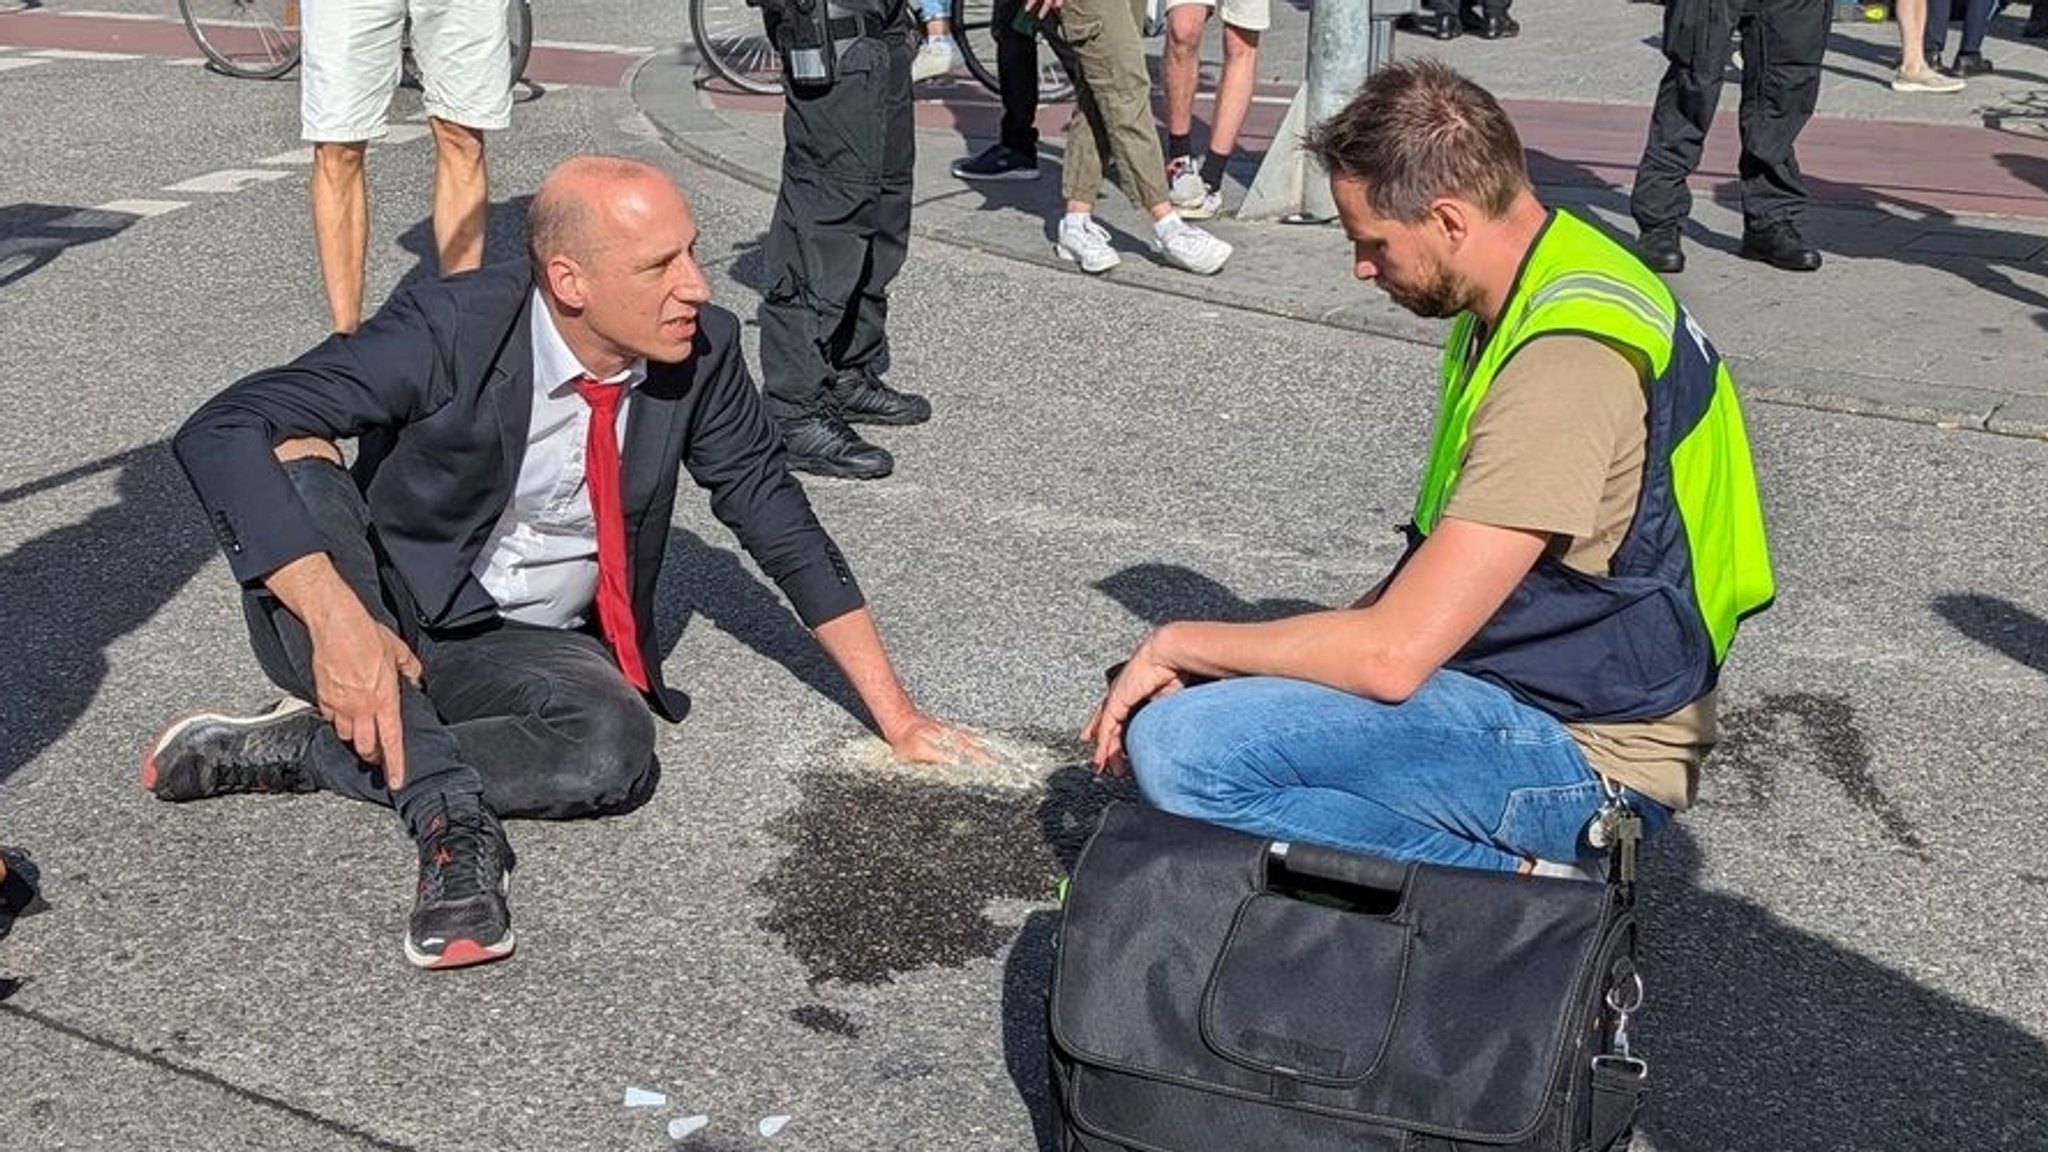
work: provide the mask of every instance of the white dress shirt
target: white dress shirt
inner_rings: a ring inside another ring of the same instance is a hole
[[[573,386],[586,371],[559,334],[539,289],[534,289],[531,328],[533,383],[530,427],[514,493],[473,567],[473,573],[499,604],[501,616],[520,622],[558,628],[580,627],[591,608],[598,577],[596,528],[585,478],[585,454],[591,408]],[[646,362],[638,359],[621,372],[602,380],[626,385],[617,416],[616,434],[622,447],[634,390],[646,379]]]

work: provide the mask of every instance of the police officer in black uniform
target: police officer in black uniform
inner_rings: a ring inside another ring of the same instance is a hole
[[[880,379],[888,364],[887,289],[907,257],[915,148],[910,73],[915,34],[903,0],[762,0],[768,36],[783,54],[785,99],[782,183],[763,250],[769,282],[758,314],[764,398],[770,416],[779,422],[791,468],[823,475],[865,479],[885,476],[894,468],[891,454],[856,434],[849,423],[908,425],[928,420],[931,406],[921,397],[894,390]]]
[[[1797,229],[1797,216],[1808,196],[1794,153],[1794,142],[1815,109],[1824,53],[1835,0],[1667,0],[1662,48],[1669,62],[1658,91],[1629,207],[1641,233],[1637,248],[1646,265],[1659,272],[1676,273],[1685,267],[1678,231],[1693,203],[1686,181],[1698,163],[1718,102],[1735,32],[1741,35],[1742,72],[1739,170],[1744,227],[1739,255],[1793,272],[1820,268],[1821,254],[1806,244]]]

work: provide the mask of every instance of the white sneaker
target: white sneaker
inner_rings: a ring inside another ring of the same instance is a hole
[[[914,83],[922,82],[955,74],[964,70],[964,58],[956,42],[949,39],[927,39],[915,55],[911,65],[911,77]]]
[[[1209,219],[1220,213],[1222,200],[1220,189],[1210,189],[1201,178],[1198,163],[1191,157],[1178,157],[1168,165],[1168,201],[1184,219]]]
[[[1063,217],[1057,231],[1056,252],[1063,259],[1077,263],[1082,271],[1092,274],[1102,273],[1118,265],[1121,259],[1111,245],[1110,236],[1106,229],[1090,219],[1075,228]]]
[[[1231,245],[1203,229],[1191,225],[1183,224],[1162,238],[1155,237],[1152,243],[1154,250],[1162,255],[1168,263],[1187,271],[1202,275],[1210,275],[1219,271],[1234,252]]]
[[[1929,67],[1917,72],[1896,71],[1889,85],[1894,91],[1908,93],[1951,93],[1963,90],[1967,86],[1961,78],[1944,75]]]

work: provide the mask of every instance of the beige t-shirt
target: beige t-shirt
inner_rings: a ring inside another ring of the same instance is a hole
[[[1555,333],[1521,346],[1499,372],[1471,418],[1465,462],[1443,515],[1473,522],[1553,534],[1548,553],[1575,570],[1603,577],[1637,509],[1646,444],[1646,396],[1638,372],[1620,352],[1596,339]],[[1565,725],[1596,772],[1670,807],[1687,808],[1695,797],[1700,760],[1717,739],[1715,697],[1711,692],[1666,717],[1629,723],[1570,723]]]

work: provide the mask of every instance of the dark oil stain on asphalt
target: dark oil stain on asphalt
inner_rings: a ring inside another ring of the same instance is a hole
[[[856,1039],[861,1035],[861,1028],[852,1018],[843,1012],[820,1004],[807,1004],[792,1010],[790,1014],[792,1020],[816,1032]]]
[[[1931,856],[1924,842],[1903,812],[1880,788],[1872,772],[1868,742],[1857,721],[1855,708],[1846,696],[1819,693],[1766,694],[1757,704],[1733,710],[1722,719],[1722,741],[1715,754],[1718,769],[1732,779],[1735,792],[1724,803],[1743,810],[1764,811],[1776,806],[1778,781],[1786,764],[1804,759],[1833,784],[1855,805],[1873,817],[1888,838],[1924,860]]]
[[[800,780],[801,802],[768,828],[793,848],[757,886],[774,904],[759,924],[782,937],[789,951],[806,966],[812,983],[885,984],[897,974],[935,966],[956,966],[997,955],[1016,929],[990,921],[984,910],[995,900],[1050,901],[1056,880],[1071,864],[1108,801],[1133,796],[1128,786],[1099,782],[1083,766],[1084,754],[1068,735],[1026,734],[1037,742],[1061,749],[1064,766],[1050,775],[1043,790],[978,789],[841,769],[814,771]],[[815,1028],[826,1019],[816,1015],[798,1021]]]

